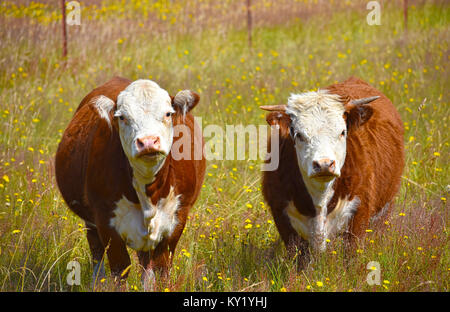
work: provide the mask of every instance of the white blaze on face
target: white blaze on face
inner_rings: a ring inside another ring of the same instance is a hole
[[[297,153],[298,163],[304,178],[312,178],[318,170],[313,165],[325,159],[334,162],[333,169],[334,176],[340,176],[340,171],[345,161],[346,151],[346,123],[343,116],[345,111],[343,103],[339,99],[339,95],[331,94],[326,90],[320,90],[318,91],[291,95],[288,101],[286,112],[291,118],[291,129],[296,135],[295,142],[295,146]]]
[[[135,176],[138,180],[146,180],[150,179],[150,181],[138,181],[144,183],[149,183],[161,166],[165,158],[169,154],[173,140],[173,128],[171,115],[174,111],[169,94],[156,83],[149,80],[137,80],[132,83],[123,91],[119,95],[117,101],[117,108],[114,116],[118,118],[119,132],[120,138],[124,151],[130,162],[134,170]],[[158,142],[158,152],[154,155],[142,157],[139,148],[138,139],[143,141],[150,137],[155,138]]]

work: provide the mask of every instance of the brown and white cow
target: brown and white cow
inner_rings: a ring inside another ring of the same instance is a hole
[[[335,84],[318,91],[291,95],[286,105],[264,106],[260,108],[271,111],[265,118],[270,125],[279,125],[279,166],[276,171],[264,171],[263,182],[263,194],[271,209],[279,233],[289,250],[296,248],[307,254],[309,244],[314,249],[324,250],[328,239],[345,231],[346,242],[356,243],[355,238],[363,236],[371,219],[376,219],[388,215],[392,206],[392,200],[399,188],[404,161],[403,126],[399,114],[389,99],[379,91],[360,79],[352,77],[342,83]]]
[[[175,248],[183,231],[189,211],[198,197],[204,177],[205,161],[202,153],[195,159],[194,150],[203,148],[204,141],[201,132],[189,112],[199,102],[199,95],[187,90],[181,91],[173,98],[153,81],[147,80],[132,81],[116,77],[90,92],[82,101],[64,133],[56,154],[55,165],[57,183],[64,199],[70,209],[85,221],[87,229],[87,237],[94,262],[94,279],[104,274],[102,258],[106,249],[112,275],[126,278],[130,261],[126,245],[138,251],[138,258],[146,274],[142,278],[153,276],[153,269],[159,269],[166,274]],[[191,152],[186,155],[192,156],[176,160],[171,149],[173,144],[182,139],[186,140]],[[184,136],[173,135],[175,127],[185,127],[190,133],[184,138],[186,131],[180,131]]]

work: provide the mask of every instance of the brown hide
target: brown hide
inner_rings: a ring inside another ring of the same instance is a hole
[[[350,241],[365,233],[371,217],[378,213],[387,204],[391,203],[400,186],[402,172],[404,163],[403,124],[397,111],[389,99],[379,91],[360,79],[352,77],[342,83],[332,85],[327,88],[331,93],[339,94],[344,100],[344,104],[350,100],[380,95],[380,98],[371,103],[370,117],[367,122],[360,120],[358,115],[353,110],[346,114],[348,129],[346,159],[339,178],[334,183],[334,195],[328,204],[328,214],[332,212],[339,198],[344,198],[348,196],[350,200],[358,196],[361,203],[351,221],[348,229]],[[274,171],[266,171],[263,175],[263,195],[270,207],[277,227],[283,240],[288,247],[297,242],[304,242],[291,225],[285,209],[289,201],[293,201],[297,210],[302,214],[308,216],[315,216],[315,209],[311,198],[304,184],[298,165],[294,144],[289,134],[290,117],[283,112],[271,112],[266,118],[269,124],[280,124],[280,160],[278,169]],[[270,149],[270,136],[267,143]]]
[[[90,92],[82,101],[63,135],[56,154],[55,165],[57,183],[63,197],[69,208],[86,221],[88,229],[88,240],[95,261],[100,261],[106,246],[109,244],[107,251],[111,271],[117,276],[131,263],[125,244],[116,231],[109,225],[116,202],[124,196],[131,202],[139,203],[137,195],[132,185],[132,169],[121,145],[116,121],[111,129],[106,120],[101,118],[92,100],[96,96],[103,95],[116,102],[118,94],[132,82],[119,76]],[[154,182],[146,186],[146,192],[154,204],[161,198],[166,197],[172,185],[176,195],[181,194],[179,208],[177,212],[178,224],[170,237],[160,242],[153,253],[139,252],[139,257],[144,268],[160,268],[166,271],[170,263],[169,252],[173,252],[184,228],[188,213],[198,196],[202,185],[205,171],[205,159],[195,160],[193,156],[194,152],[194,132],[202,148],[204,143],[200,130],[194,131],[194,117],[188,112],[184,118],[173,115],[173,125],[184,123],[191,131],[191,160],[173,160],[171,152],[167,157],[163,166],[157,174]],[[174,137],[174,143],[181,138]]]

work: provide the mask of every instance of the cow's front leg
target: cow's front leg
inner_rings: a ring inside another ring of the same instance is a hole
[[[125,243],[115,229],[111,227],[108,221],[102,220],[104,222],[97,222],[97,230],[99,234],[101,240],[106,250],[110,268],[112,276],[113,276],[118,284],[119,284],[127,278],[131,263],[129,255]]]
[[[355,260],[360,258],[353,256],[359,244],[363,244],[363,239],[369,224],[369,214],[368,216],[369,207],[363,207],[361,206],[350,221],[348,230],[345,232],[343,237],[344,241],[344,266],[347,267]]]
[[[370,208],[361,206],[350,221],[348,230],[345,234],[344,239],[345,245],[348,250],[357,248],[358,243],[361,243],[362,240],[363,239],[369,224],[369,215],[368,213]]]
[[[92,256],[93,264],[93,271],[91,287],[94,289],[100,280],[105,277],[104,259],[103,258],[105,249],[100,239],[96,226],[88,222],[86,222],[87,233],[86,233],[88,241]]]
[[[141,281],[144,291],[151,291],[155,289],[156,283],[155,275],[153,270],[150,264],[151,252],[149,251],[138,251],[137,253],[139,261],[141,268]]]

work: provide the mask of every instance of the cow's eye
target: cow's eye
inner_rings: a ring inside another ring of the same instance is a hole
[[[303,142],[307,141],[306,140],[302,133],[297,132],[296,134],[296,138],[300,141]]]
[[[124,116],[120,115],[119,118],[119,119],[123,121],[125,119]]]
[[[305,140],[304,136],[299,132],[297,130],[297,133],[293,127],[288,128],[290,129],[290,134],[292,138],[294,141],[294,143],[296,139],[297,139],[302,142],[306,141]]]
[[[291,138],[295,141],[296,135],[295,131],[293,127],[289,127],[290,134]]]
[[[341,133],[341,137],[345,137],[346,133],[346,130],[343,130]]]
[[[173,114],[171,112],[167,112],[165,116],[168,117],[169,117]]]

